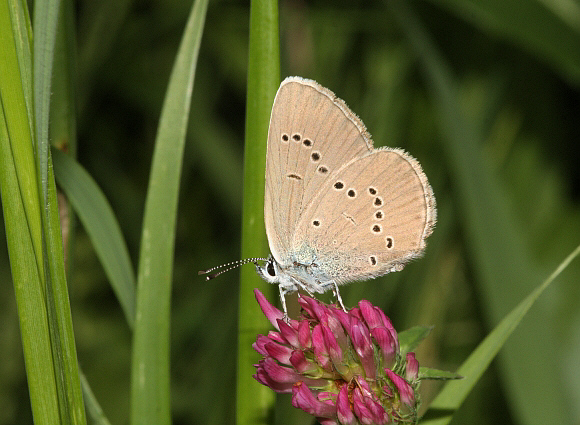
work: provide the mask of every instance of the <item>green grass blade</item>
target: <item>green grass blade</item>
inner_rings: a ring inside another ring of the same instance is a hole
[[[15,159],[12,153],[15,141],[9,134],[5,111],[0,104],[0,186],[8,249],[10,256],[11,270],[19,315],[21,336],[28,380],[28,384],[32,410],[36,423],[43,424],[51,424],[60,422],[56,388],[54,384],[54,373],[42,281],[37,264],[37,259],[32,240],[29,224],[23,206],[25,201],[20,194],[33,188],[23,186],[17,177],[18,173],[15,167]]]
[[[422,425],[444,425],[451,421],[453,412],[457,410],[506,341],[522,320],[533,304],[543,292],[556,278],[580,253],[580,246],[578,246],[556,269],[548,278],[513,309],[479,345],[457,371],[464,379],[448,383],[431,404],[428,411],[421,422]]]
[[[122,307],[129,326],[133,328],[135,317],[135,276],[126,244],[121,229],[110,205],[102,192],[90,175],[72,158],[58,150],[52,149],[53,161],[58,184],[64,191],[86,230],[114,291]]]
[[[33,141],[35,132],[34,127],[33,111],[32,62],[32,58],[31,53],[33,48],[32,43],[32,29],[26,0],[15,0],[8,3],[11,5],[13,33],[20,74],[20,80],[24,94],[24,98],[29,119],[30,132],[33,136]],[[10,78],[10,73],[6,74],[1,76]]]
[[[187,23],[168,86],[159,124],[146,203],[140,253],[137,292],[137,311],[133,344],[131,387],[131,423],[136,425],[151,424],[159,425],[171,423],[169,379],[170,305],[175,228],[179,184],[184,146],[196,65],[207,8],[207,0],[196,0]]]
[[[462,213],[462,224],[474,266],[484,309],[494,325],[500,321],[521,298],[522,291],[530,290],[538,284],[540,273],[525,248],[515,220],[498,181],[484,161],[481,144],[484,137],[477,129],[477,124],[466,119],[460,111],[457,90],[452,74],[432,40],[410,9],[408,3],[395,0],[389,4],[424,66],[427,83],[432,92],[434,103],[438,105],[439,121],[441,126],[443,147]],[[553,349],[547,342],[554,340],[546,326],[543,315],[548,307],[539,302],[538,309],[530,314],[500,353],[499,364],[512,411],[521,417],[522,422],[531,424],[566,423],[569,412],[561,383],[553,377],[559,367],[551,353]],[[538,412],[529,407],[543,405]]]
[[[58,203],[49,146],[49,126],[52,74],[60,1],[38,0],[35,3],[34,31],[34,64],[33,71],[34,113],[36,125],[37,148],[36,165],[38,172],[38,182],[42,207],[41,221],[43,230],[44,278],[46,305],[49,327],[61,424],[86,424],[84,407],[80,382],[66,277]]]
[[[19,142],[16,148],[12,148],[12,158],[20,187],[26,189],[28,196],[22,196],[23,206],[30,230],[38,268],[42,269],[42,251],[40,209],[36,184],[36,173],[33,150],[34,130],[32,83],[31,37],[30,24],[26,2],[13,1],[3,4],[0,39],[0,65],[2,105],[9,138],[11,142]]]
[[[76,40],[74,16],[74,7],[71,0],[63,0],[58,23],[57,35],[55,43],[54,72],[52,82],[52,97],[50,105],[51,124],[49,128],[49,140],[52,145],[76,158],[77,137],[76,130],[76,68]],[[61,220],[65,265],[68,277],[73,268],[76,227],[76,219],[72,206],[59,191],[59,207]]]
[[[80,381],[68,291],[64,261],[64,252],[62,240],[56,188],[51,159],[49,155],[47,173],[47,198],[45,202],[45,210],[46,218],[43,222],[44,235],[46,242],[46,258],[48,270],[45,283],[50,334],[51,338],[53,361],[55,365],[55,371],[61,419],[61,424],[86,424],[85,412]]]
[[[244,189],[242,233],[242,258],[265,256],[268,252],[268,245],[265,237],[263,220],[264,184],[267,136],[270,113],[275,94],[280,82],[279,55],[278,6],[275,0],[253,0],[251,4],[246,120],[244,178]],[[239,302],[237,388],[236,408],[237,420],[238,425],[247,425],[255,423],[266,423],[266,418],[271,417],[275,396],[272,390],[260,384],[251,377],[255,372],[253,365],[257,362],[258,356],[251,347],[258,333],[267,333],[269,325],[254,298],[253,289],[259,287],[274,300],[277,292],[274,287],[265,288],[265,283],[258,278],[253,267],[243,267],[241,271]]]
[[[47,198],[47,184],[49,147],[48,139],[49,135],[49,120],[51,93],[52,71],[60,0],[36,0],[34,4],[34,42],[33,49],[34,55],[33,80],[35,125],[37,145],[37,160],[40,166],[40,177],[43,189],[43,197]]]
[[[0,109],[0,184],[8,250],[10,255],[11,270],[20,324],[20,329],[27,375],[29,393],[33,417],[37,424],[52,424],[60,422],[56,387],[54,383],[54,372],[43,288],[30,228],[24,208],[25,199],[20,195],[30,190],[34,194],[36,183],[26,188],[18,179],[15,159],[12,153],[15,141],[10,135],[8,130],[10,126],[6,118],[6,110],[1,106],[6,98],[3,94]],[[0,27],[2,27],[2,17],[0,17]],[[2,13],[2,6],[0,6],[0,16]],[[23,109],[23,117],[27,116]]]
[[[74,14],[72,0],[62,0],[55,45],[54,69],[52,81],[50,112],[51,121],[49,130],[51,134],[49,138],[52,145],[76,158],[77,139],[76,130],[76,109],[75,105],[76,93],[76,44]]]
[[[0,189],[12,275],[20,325],[20,329],[33,418],[37,424],[52,424],[60,422],[59,402],[56,385],[43,282],[44,276],[42,246],[41,213],[33,150],[32,77],[31,47],[30,43],[31,31],[25,2],[12,1],[0,3],[0,93]]]

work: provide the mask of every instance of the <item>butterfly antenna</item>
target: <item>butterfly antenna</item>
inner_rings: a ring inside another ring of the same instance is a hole
[[[217,269],[223,269],[206,277],[206,281],[213,279],[222,274],[226,272],[246,264],[249,263],[253,263],[257,265],[257,261],[267,261],[267,258],[261,258],[257,257],[255,258],[248,258],[243,260],[239,260],[232,262],[223,264],[206,270],[202,270],[198,272],[198,275],[208,274]]]

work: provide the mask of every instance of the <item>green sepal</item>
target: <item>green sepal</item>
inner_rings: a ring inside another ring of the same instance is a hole
[[[445,371],[426,367],[419,367],[419,379],[422,380],[452,380],[463,379],[464,377],[454,372]]]
[[[423,340],[427,337],[434,327],[435,326],[415,326],[411,328],[399,333],[398,337],[400,348],[400,352],[403,357],[407,354],[406,353],[414,351],[415,349],[420,343]]]

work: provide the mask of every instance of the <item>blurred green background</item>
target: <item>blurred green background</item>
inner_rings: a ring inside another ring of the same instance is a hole
[[[419,160],[432,185],[438,202],[439,221],[423,258],[407,266],[405,271],[341,289],[346,304],[351,307],[363,297],[383,307],[399,331],[417,324],[434,324],[435,329],[417,352],[420,364],[454,371],[495,324],[554,269],[580,241],[580,4],[572,1],[413,1],[401,8],[400,2],[328,1],[281,1],[280,12],[282,78],[292,74],[314,79],[343,98],[365,123],[377,146],[402,147]],[[237,301],[237,270],[206,283],[196,271],[239,258],[241,218],[243,143],[249,9],[247,1],[212,1],[209,6],[197,71],[182,178],[175,256],[172,322],[172,406],[174,424],[219,424],[234,423]],[[136,265],[139,248],[142,215],[157,124],[168,77],[191,4],[184,1],[83,0],[76,2],[78,37],[78,160],[96,180],[113,206]],[[488,424],[549,423],[541,416],[558,417],[558,423],[580,424],[580,265],[577,260],[542,296],[458,413],[453,423]],[[112,424],[128,424],[131,333],[84,230],[78,223],[69,289],[80,365]],[[0,243],[0,424],[32,423],[13,291],[5,242]],[[461,113],[459,121],[439,91],[428,56],[448,71],[456,95],[450,103]],[[280,397],[276,423],[309,423],[284,397]],[[432,399],[439,385],[423,384],[423,401]]]

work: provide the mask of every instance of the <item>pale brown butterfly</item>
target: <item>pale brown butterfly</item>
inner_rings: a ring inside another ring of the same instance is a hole
[[[333,290],[344,309],[337,286],[350,282],[377,277],[393,271],[400,271],[409,261],[422,255],[436,221],[436,204],[432,189],[418,161],[401,149],[383,148],[374,149],[372,141],[362,121],[333,93],[312,80],[289,76],[281,84],[273,103],[268,136],[264,214],[267,235],[271,253],[269,258],[252,258],[224,265],[230,267],[208,277],[210,279],[232,268],[251,262],[255,263],[258,274],[269,283],[278,284],[283,308],[286,314],[285,294],[302,289],[311,294]],[[210,273],[214,268],[199,273]],[[265,261],[264,266],[257,263],[261,260]]]

